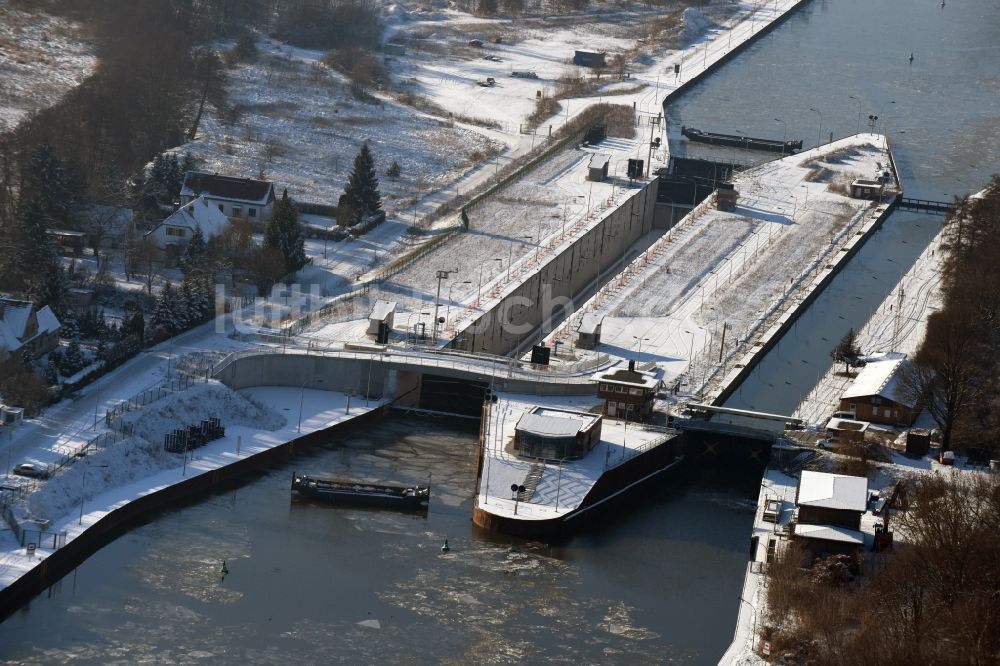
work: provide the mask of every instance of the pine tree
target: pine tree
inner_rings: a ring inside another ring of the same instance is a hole
[[[13,264],[16,287],[30,299],[41,305],[58,303],[61,298],[64,287],[64,276],[51,238],[47,232],[47,218],[39,201],[32,201],[24,206],[17,217],[12,240],[14,256]]]
[[[76,318],[69,314],[64,316],[60,329],[60,336],[64,339],[70,340],[79,337],[80,333],[80,328]]]
[[[268,222],[265,231],[264,246],[278,251],[283,259],[286,273],[295,271],[302,267],[306,261],[304,246],[304,233],[298,218],[297,210],[289,198],[286,188],[283,193],[282,197],[276,204],[271,218]]]
[[[202,232],[200,226],[196,226],[180,260],[180,265],[183,271],[187,273],[194,271],[204,270],[207,259],[207,245]]]
[[[366,142],[355,158],[353,168],[348,178],[344,193],[346,203],[354,213],[354,223],[358,222],[366,215],[378,212],[381,208],[381,196],[379,190],[379,184],[373,158]]]
[[[150,324],[154,329],[159,329],[163,331],[168,335],[172,335],[178,331],[178,300],[174,290],[170,282],[168,281],[157,297],[153,313],[151,317]]]
[[[86,184],[82,173],[73,165],[62,161],[56,154],[52,146],[48,144],[41,144],[34,149],[26,165],[22,175],[21,202],[30,201],[38,204],[47,218],[63,226],[67,223],[69,211],[73,204],[81,198]]]
[[[61,371],[64,376],[69,376],[74,374],[84,367],[84,360],[80,346],[79,339],[75,337],[72,338],[62,359]]]
[[[849,330],[830,353],[832,360],[845,363],[845,373],[849,372],[851,364],[856,363],[861,356],[861,352],[857,344],[857,337],[852,327]]]

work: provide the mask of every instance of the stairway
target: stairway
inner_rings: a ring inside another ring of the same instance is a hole
[[[533,463],[526,476],[522,484],[525,490],[517,492],[517,500],[521,502],[530,501],[545,470],[545,465],[541,463]]]

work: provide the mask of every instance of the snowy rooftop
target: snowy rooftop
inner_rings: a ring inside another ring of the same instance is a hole
[[[614,368],[595,373],[591,379],[596,382],[603,382],[639,386],[648,389],[655,389],[659,382],[654,372],[643,372],[634,370],[624,367],[612,367]]]
[[[850,388],[841,396],[845,399],[877,396],[891,400],[910,407],[914,405],[913,401],[900,396],[897,390],[898,372],[906,359],[906,355],[888,353],[874,360],[869,360],[859,373]]]
[[[605,316],[591,313],[585,313],[577,330],[579,334],[594,335],[599,331],[604,318]]]
[[[808,506],[865,512],[867,503],[868,480],[865,478],[805,470],[801,474],[799,485],[797,503],[801,506]]]
[[[183,227],[193,231],[200,227],[205,240],[222,232],[229,223],[228,218],[215,205],[209,204],[204,195],[199,197],[180,208],[147,233],[148,236],[161,226],[168,226]]]
[[[395,312],[397,305],[396,301],[380,300],[382,299],[376,301],[373,307],[369,318],[373,320],[386,321],[389,316]]]
[[[861,546],[864,542],[864,536],[862,532],[841,527],[828,525],[797,524],[795,527],[795,536],[805,538],[856,544]]]
[[[528,432],[541,436],[552,437],[565,437],[574,436],[580,431],[597,421],[601,417],[591,413],[537,407],[530,412],[523,415],[517,422],[516,430]]]

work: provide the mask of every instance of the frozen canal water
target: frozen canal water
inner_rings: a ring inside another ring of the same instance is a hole
[[[338,663],[537,663],[543,660],[570,663],[714,663],[732,636],[759,479],[752,472],[726,479],[724,470],[673,473],[626,505],[629,511],[558,546],[499,539],[479,532],[470,524],[476,430],[472,421],[451,422],[395,414],[371,429],[300,456],[239,488],[164,514],[114,541],[0,627],[0,658],[14,662],[74,664],[195,663],[237,664]],[[290,477],[294,469],[372,479],[433,480],[432,503],[427,516],[329,506],[290,499]],[[231,572],[223,581],[218,574],[223,559]],[[440,552],[447,537],[452,551]]]

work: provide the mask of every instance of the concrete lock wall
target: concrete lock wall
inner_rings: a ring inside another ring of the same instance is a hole
[[[654,226],[657,183],[655,179],[640,189],[632,191],[632,196],[569,246],[556,255],[544,260],[540,269],[476,320],[459,330],[450,344],[455,349],[504,355],[537,341],[540,333],[546,333],[574,311],[605,281],[622,270],[634,257],[628,254],[628,249]]]
[[[303,354],[272,354],[265,353],[235,359],[215,377],[231,388],[240,389],[255,386],[281,386],[336,391],[379,398],[382,394],[387,374],[387,366],[374,357],[370,359],[315,356]]]

